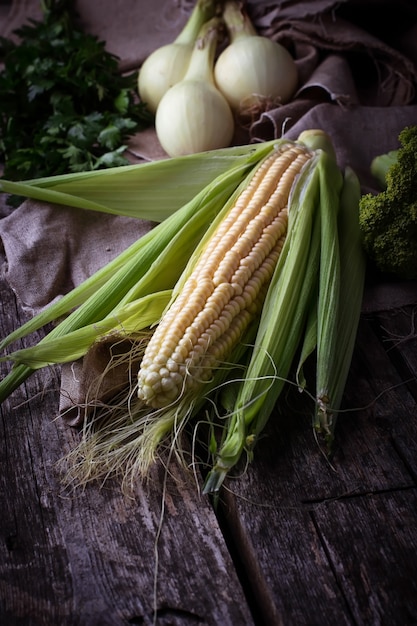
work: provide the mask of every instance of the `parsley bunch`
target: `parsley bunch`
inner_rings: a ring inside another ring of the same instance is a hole
[[[45,0],[42,4],[44,14],[42,22],[33,20],[16,31],[20,40],[18,44],[0,37],[0,57],[4,66],[0,74],[0,160],[4,162],[4,178],[16,180],[96,169],[126,164],[127,160],[123,155],[127,138],[151,123],[150,115],[136,97],[136,76],[123,76],[119,70],[117,57],[106,51],[105,44],[76,26],[76,16],[71,7],[71,0]]]

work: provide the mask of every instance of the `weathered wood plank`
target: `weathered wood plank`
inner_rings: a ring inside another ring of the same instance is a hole
[[[96,485],[89,485],[84,491],[69,495],[62,489],[57,462],[75,444],[76,434],[58,419],[59,379],[58,370],[52,369],[32,376],[1,408],[0,459],[2,468],[0,482],[0,623],[9,625],[48,626],[55,624],[72,624],[82,626],[121,626],[129,623],[152,624],[154,608],[154,585],[157,564],[156,605],[159,615],[158,624],[251,625],[253,620],[229,553],[209,502],[198,495],[195,484],[175,467],[164,498],[162,494],[163,473],[159,471],[147,487],[138,486],[137,499],[122,497],[119,482],[109,482],[102,490]],[[1,285],[2,302],[1,331],[3,336],[19,319],[14,299],[6,286]],[[6,368],[0,364],[2,375]]]
[[[412,374],[416,375],[417,369],[417,282],[414,281],[409,284],[414,285],[415,291],[415,304],[381,312],[375,316],[381,332],[381,337],[386,349],[390,356],[391,360],[395,361],[397,368],[404,373],[403,377],[407,382],[415,397],[417,394],[417,380],[412,378]]]
[[[314,505],[292,504],[268,500],[261,489],[254,489],[249,493],[240,487],[235,495],[228,493],[224,495],[223,508],[226,519],[232,529],[233,537],[240,555],[247,579],[257,600],[258,612],[264,625],[294,624],[299,626],[316,624],[322,626],[337,624],[341,626],[351,624],[348,613],[348,606],[340,593],[332,568],[315,527],[311,509]],[[252,476],[251,484],[256,485],[257,481]],[[275,491],[279,493],[278,477]]]
[[[416,305],[382,312],[376,317],[382,342],[391,361],[395,362],[396,367],[399,372],[404,383],[398,390],[402,393],[406,389],[417,403],[417,332],[416,328],[417,318],[417,285],[416,288]],[[415,481],[417,481],[417,434],[414,426],[416,422],[416,410],[409,419],[398,419],[392,424],[391,435],[398,454],[402,457]]]
[[[345,408],[363,407],[360,411],[351,411],[340,421],[339,442],[343,441],[344,449],[352,440],[352,429],[366,445],[365,438],[374,453],[378,471],[369,473],[364,479],[367,486],[371,491],[406,487],[411,481],[415,485],[417,469],[416,465],[417,449],[417,412],[416,397],[411,391],[411,379],[416,376],[415,371],[400,369],[392,351],[386,349],[386,344],[381,335],[381,317],[376,315],[371,325],[365,319],[360,327],[356,352],[352,365],[351,375],[345,394]],[[401,438],[406,442],[403,453],[399,455],[399,446]],[[401,475],[404,470],[408,473],[409,479]],[[384,461],[387,457],[392,459],[392,463]],[[415,338],[413,347],[416,352],[416,342]],[[360,449],[363,455],[364,450],[362,445]],[[364,463],[368,457],[363,458]]]
[[[341,590],[349,607],[354,623],[361,624],[404,626],[417,623],[417,594],[416,571],[417,537],[417,488],[383,493],[325,502],[313,511],[319,533]]]

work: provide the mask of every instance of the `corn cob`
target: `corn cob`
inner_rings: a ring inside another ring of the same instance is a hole
[[[163,222],[90,280],[12,333],[0,344],[1,348],[76,308],[36,346],[9,354],[0,360],[14,360],[15,366],[0,384],[0,402],[36,368],[82,356],[96,339],[109,332],[134,334],[145,325],[145,341],[127,358],[140,360],[144,344],[148,345],[139,373],[137,398],[131,379],[125,396],[112,402],[103,414],[99,397],[97,416],[86,418],[82,442],[74,454],[74,477],[77,483],[122,471],[125,479],[144,476],[165,445],[185,462],[178,444],[182,427],[205,410],[205,421],[223,424],[221,441],[210,440],[209,449],[214,461],[203,492],[217,492],[230,469],[235,466],[244,451],[252,458],[252,450],[286,382],[297,350],[302,349],[296,377],[301,389],[308,387],[301,371],[305,360],[317,351],[316,428],[331,439],[351,356],[359,313],[364,271],[357,232],[358,181],[346,175],[341,199],[338,194],[342,183],[330,139],[320,131],[309,131],[293,143],[284,140],[197,155],[192,162],[188,157],[121,171],[112,174],[123,188],[129,180],[132,192],[122,204],[122,213],[148,218],[149,214]],[[104,189],[100,172],[90,175],[1,185],[10,191],[85,208],[116,212],[108,186]],[[184,185],[184,194],[172,201],[171,189],[179,182]],[[340,201],[339,225],[325,214],[326,209],[338,210]],[[340,265],[335,261],[337,238],[340,237]],[[328,315],[338,315],[338,322],[325,323]],[[318,306],[320,287],[325,300]],[[338,299],[335,284],[343,286]],[[165,184],[155,186],[160,174]]]
[[[145,352],[138,375],[138,397],[153,408],[166,406],[211,378],[213,369],[230,353],[262,306],[262,295],[271,278],[284,242],[288,221],[287,208],[289,195],[294,181],[312,154],[304,145],[284,144],[265,159],[210,238],[178,295],[161,320]]]

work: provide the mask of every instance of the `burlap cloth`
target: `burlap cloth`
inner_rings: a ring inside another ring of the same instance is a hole
[[[263,141],[284,135],[295,139],[304,128],[323,128],[332,136],[340,166],[351,165],[358,173],[364,191],[372,190],[375,184],[369,174],[369,164],[374,155],[396,148],[398,134],[405,125],[417,123],[417,5],[414,1],[344,0],[275,1],[257,0],[247,3],[248,12],[259,32],[279,41],[288,47],[298,62],[299,86],[295,99],[289,104],[275,108],[251,120],[236,132],[236,142]],[[6,256],[3,272],[23,308],[32,313],[38,311],[92,274],[149,229],[152,225],[143,221],[48,205],[29,200],[11,212],[2,198],[0,232]],[[175,38],[190,13],[193,2],[184,0],[105,0],[95,3],[84,0],[77,0],[76,5],[84,28],[106,42],[108,49],[119,57],[121,67],[127,71],[136,71],[151,51]],[[372,286],[365,292],[364,311],[416,302],[415,283]],[[2,5],[0,15],[0,34],[13,38],[15,29],[28,19],[40,17],[39,3],[34,0],[13,0],[10,5]],[[62,368],[62,412],[83,398],[83,362]],[[165,157],[152,128],[132,138],[129,145],[129,158],[133,162]]]

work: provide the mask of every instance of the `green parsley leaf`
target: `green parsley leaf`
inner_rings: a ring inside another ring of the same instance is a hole
[[[15,180],[109,167],[126,164],[123,154],[128,137],[151,124],[152,119],[145,106],[140,103],[136,91],[136,74],[122,75],[119,70],[118,59],[106,50],[105,43],[79,29],[72,0],[42,0],[43,21],[30,21],[15,32],[21,40],[19,44],[0,37],[0,60],[3,65],[0,77],[0,159],[5,164],[3,177]]]

